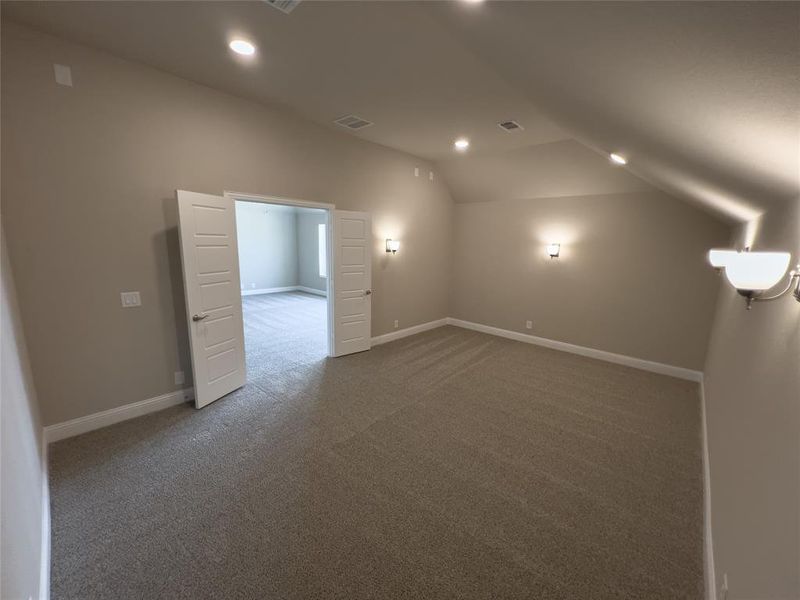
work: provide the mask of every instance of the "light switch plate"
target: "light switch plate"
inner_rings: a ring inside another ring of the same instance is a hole
[[[58,84],[70,87],[74,86],[73,85],[71,73],[71,69],[68,65],[54,64],[54,69],[55,79]]]
[[[121,292],[121,303],[123,308],[128,308],[137,307],[141,306],[141,299],[139,291],[132,291],[130,292]]]

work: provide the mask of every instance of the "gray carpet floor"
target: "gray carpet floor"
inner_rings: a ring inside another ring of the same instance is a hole
[[[242,297],[247,369],[247,380],[251,381],[284,371],[288,368],[318,363],[327,357],[327,301],[324,297],[301,292],[287,292],[246,296]]]
[[[52,595],[53,599],[371,598],[702,599],[702,486],[699,399],[696,384],[452,327],[444,327],[346,357],[328,359],[312,351],[275,353],[282,345],[252,340],[252,334],[269,329],[272,316],[258,315],[257,300],[247,302],[248,353],[253,352],[250,382],[242,389],[200,411],[179,406],[54,444],[50,451],[52,514]]]

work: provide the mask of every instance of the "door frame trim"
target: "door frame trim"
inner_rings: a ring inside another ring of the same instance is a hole
[[[311,201],[284,197],[239,192],[224,190],[223,196],[234,201],[241,201],[283,205],[304,208],[322,209],[326,214],[326,235],[327,273],[326,282],[327,304],[327,333],[328,357],[334,357],[334,329],[335,325],[334,312],[335,293],[334,295],[333,258],[332,248],[334,229],[334,218],[335,204]],[[238,251],[238,232],[237,234],[237,253]]]
[[[246,193],[225,190],[223,194],[225,197],[229,197],[235,200],[257,202],[272,204],[277,204],[294,206],[308,208],[314,208],[328,210],[335,210],[335,204],[304,200],[285,197]]]

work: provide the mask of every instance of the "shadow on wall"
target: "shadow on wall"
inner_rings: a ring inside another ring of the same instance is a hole
[[[710,479],[709,515],[712,532],[716,586],[719,591],[725,573],[730,575],[730,595],[739,598],[797,598],[800,588],[797,565],[800,561],[800,539],[798,535],[800,496],[800,456],[798,448],[800,413],[800,305],[790,295],[765,304],[755,304],[751,311],[723,275],[715,320],[704,370]],[[756,251],[789,251],[792,255],[791,270],[800,256],[800,204],[796,201],[777,211],[767,211],[759,221],[742,225],[729,244],[736,249],[750,244]],[[783,290],[787,275],[774,291]],[[745,482],[742,473],[748,474]]]
[[[178,226],[178,210],[176,198],[162,199],[165,224],[165,230],[155,236],[156,250],[158,254],[163,247],[166,251],[166,260],[167,272],[160,275],[159,280],[168,280],[171,302],[162,293],[162,314],[169,314],[170,309],[173,315],[177,340],[177,346],[173,349],[176,353],[178,363],[185,376],[185,386],[192,386],[193,378],[190,356],[190,350],[186,316],[185,294],[180,249],[180,242]]]

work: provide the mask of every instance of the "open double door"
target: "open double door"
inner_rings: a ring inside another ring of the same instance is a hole
[[[181,253],[191,354],[194,380],[195,406],[200,408],[243,386],[246,381],[245,353],[234,197],[211,195],[178,190],[177,194]],[[329,356],[338,356],[369,350],[371,342],[371,227],[369,213],[332,210],[328,211],[328,273],[334,275],[328,279],[328,315]]]

